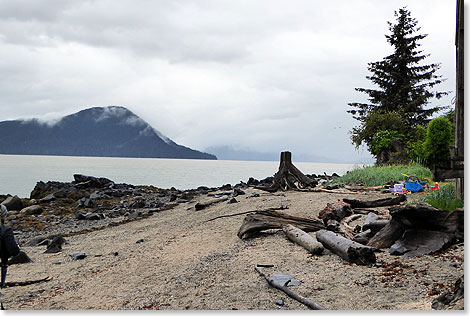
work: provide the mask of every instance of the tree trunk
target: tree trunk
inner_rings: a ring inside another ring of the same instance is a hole
[[[297,190],[313,187],[317,184],[315,180],[311,179],[306,176],[292,164],[291,158],[292,156],[291,152],[285,151],[287,152],[281,152],[280,159],[280,163],[278,171],[274,176],[272,185],[268,187],[264,186],[255,186],[256,189],[264,190],[270,192],[275,192],[279,190],[285,191],[290,189]]]
[[[319,213],[318,217],[323,221],[326,226],[329,220],[335,220],[339,222],[344,218],[352,214],[351,208],[349,204],[339,201],[336,203],[327,203],[327,206]]]
[[[317,240],[322,243],[324,247],[328,249],[350,263],[354,263],[360,265],[367,265],[372,264],[376,262],[376,257],[374,252],[374,248],[362,245],[356,242],[352,241],[337,234],[326,230],[320,230],[316,232]]]
[[[244,239],[249,238],[263,230],[272,229],[281,229],[285,225],[290,224],[307,232],[317,231],[325,228],[321,221],[312,219],[292,216],[278,212],[272,211],[260,211],[253,214],[250,214],[245,217],[241,226],[237,234],[239,238]]]
[[[343,201],[351,205],[352,208],[368,208],[379,207],[397,205],[407,200],[406,196],[404,195],[399,195],[399,196],[391,198],[387,198],[369,201],[364,201],[344,198]]]
[[[292,241],[305,248],[311,253],[315,255],[319,255],[323,253],[324,248],[322,244],[316,240],[313,236],[294,226],[290,224],[283,226],[282,228],[287,237]]]

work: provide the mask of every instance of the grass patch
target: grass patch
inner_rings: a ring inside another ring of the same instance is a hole
[[[464,200],[456,198],[456,187],[455,183],[450,183],[441,185],[439,190],[435,190],[430,192],[420,198],[420,202],[425,202],[435,207],[445,210],[452,211],[458,208],[463,208],[464,204]]]
[[[341,177],[333,180],[334,182],[352,185],[377,186],[384,185],[388,183],[401,182],[407,179],[401,174],[413,175],[417,176],[421,181],[425,181],[425,179],[432,179],[432,174],[431,170],[418,164],[411,164],[409,165],[376,166],[370,166],[351,170]]]

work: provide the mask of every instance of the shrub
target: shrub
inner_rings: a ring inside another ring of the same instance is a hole
[[[431,170],[418,164],[412,164],[408,165],[378,166],[369,166],[362,168],[355,169],[346,173],[346,174],[339,178],[334,179],[334,182],[348,184],[350,185],[359,184],[366,186],[376,186],[383,185],[390,183],[404,181],[405,177],[401,174],[415,175],[423,181],[426,178],[432,178]]]
[[[446,165],[448,162],[450,153],[449,152],[449,146],[453,143],[454,139],[452,123],[445,117],[439,117],[432,120],[429,124],[427,130],[426,139],[424,143],[424,148],[426,152],[426,155],[430,164]]]
[[[456,188],[455,183],[450,183],[441,186],[439,190],[430,191],[420,199],[423,202],[425,202],[433,206],[441,209],[450,211],[455,210],[464,206],[464,201],[456,198]]]

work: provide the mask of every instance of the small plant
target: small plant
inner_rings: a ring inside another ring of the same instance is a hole
[[[420,200],[440,209],[452,211],[458,208],[463,208],[464,204],[464,201],[456,198],[456,188],[455,183],[450,183],[441,185],[439,190],[436,190],[429,192],[420,199]]]

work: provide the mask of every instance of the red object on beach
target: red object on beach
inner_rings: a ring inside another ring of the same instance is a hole
[[[429,188],[431,188],[431,190],[439,190],[439,186],[437,182],[436,182],[434,186]]]

